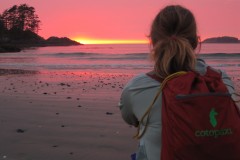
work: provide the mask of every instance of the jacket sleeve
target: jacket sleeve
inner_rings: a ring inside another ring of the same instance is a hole
[[[119,104],[119,107],[121,111],[122,117],[125,121],[127,123],[136,127],[137,127],[139,123],[137,118],[136,117],[133,112],[131,101],[130,98],[131,100],[131,92],[127,89],[129,88],[125,87],[122,93]]]
[[[233,83],[231,79],[225,72],[221,70],[220,73],[221,71],[222,79],[223,83],[225,84],[230,94],[233,94],[235,92]]]

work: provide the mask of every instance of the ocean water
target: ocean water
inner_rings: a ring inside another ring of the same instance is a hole
[[[15,69],[23,69],[43,71],[57,71],[64,70],[70,71],[103,72],[126,73],[131,73],[135,74],[151,70],[153,65],[149,55],[151,47],[147,44],[115,45],[85,45],[79,46],[57,47],[43,47],[26,49],[18,53],[0,53],[0,68]],[[224,70],[230,74],[236,76],[240,75],[240,44],[202,44],[200,49],[196,50],[198,56],[206,61],[211,66]]]

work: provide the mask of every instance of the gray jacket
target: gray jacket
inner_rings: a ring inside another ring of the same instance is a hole
[[[123,119],[130,125],[137,126],[140,120],[153,100],[159,89],[161,84],[157,81],[151,78],[145,74],[140,74],[132,79],[128,83],[123,90],[120,101],[119,106],[120,107]],[[161,93],[150,112],[150,117],[147,128],[144,134],[140,139],[139,147],[137,153],[137,160],[159,160],[161,153],[160,154],[161,148],[161,128],[162,124],[161,119]],[[229,77],[223,72],[221,71],[223,80],[227,87],[230,93],[234,92],[233,84]],[[198,59],[196,69],[200,74],[205,74],[207,66],[203,60]],[[140,133],[144,128],[146,123],[146,119],[143,124],[140,124]]]

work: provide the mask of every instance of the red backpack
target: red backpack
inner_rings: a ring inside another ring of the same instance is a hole
[[[235,103],[232,99],[225,85],[222,81],[221,74],[213,70],[208,67],[205,75],[201,75],[195,72],[187,72],[184,74],[179,75],[178,73],[174,74],[163,81],[162,86],[162,141],[161,160],[240,160],[240,115]]]

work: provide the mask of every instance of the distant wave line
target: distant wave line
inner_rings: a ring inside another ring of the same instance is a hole
[[[44,55],[51,55],[66,56],[82,56],[97,55],[112,55],[112,56],[117,55],[121,55],[132,56],[130,55],[139,56],[147,55],[150,53],[121,53],[123,54],[119,53],[121,54],[117,53],[92,53],[88,52],[90,53],[86,52],[73,52],[71,53],[61,53],[47,54]]]
[[[83,59],[90,60],[100,60],[98,61],[105,60],[145,60],[149,60],[151,55],[148,53],[130,53],[118,54],[112,53],[114,54],[106,53],[96,53],[78,52],[74,52],[72,53],[58,53],[48,54],[44,54],[41,56],[46,56],[62,58],[67,58],[83,60]],[[216,59],[223,58],[240,58],[240,53],[199,53],[198,52],[197,57],[205,59],[212,58]]]
[[[139,56],[148,55],[151,53],[100,53],[84,52],[75,52],[67,53],[61,52],[63,53],[54,53],[49,54],[47,53],[43,55],[50,55],[67,56],[77,56],[94,55],[121,55],[132,56],[130,55]],[[240,53],[228,53],[220,52],[218,53],[196,53],[196,55],[207,56],[240,56]]]
[[[102,53],[104,54],[98,53],[92,53],[80,52],[77,52],[73,53],[63,53],[45,54],[41,55],[44,56],[56,57],[65,58],[77,58],[81,59],[98,60],[126,60],[137,59],[141,60],[147,59],[149,54],[145,53],[141,53],[123,54],[110,54]]]
[[[200,53],[196,55],[199,55],[197,56],[204,57],[239,57],[240,55],[240,53]]]

